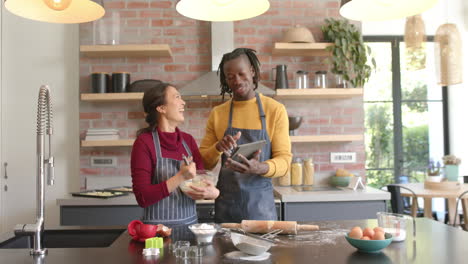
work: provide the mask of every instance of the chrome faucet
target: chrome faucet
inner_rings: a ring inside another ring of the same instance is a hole
[[[31,255],[45,255],[47,251],[42,244],[42,239],[44,227],[45,205],[45,174],[48,174],[48,185],[54,185],[54,158],[51,154],[51,137],[53,133],[52,122],[52,108],[50,90],[47,85],[41,85],[39,92],[38,102],[37,123],[37,171],[36,204],[36,224],[23,224],[15,226],[15,234],[20,235],[33,235],[33,249],[31,249]],[[48,134],[48,147],[47,160],[45,157],[45,134]]]

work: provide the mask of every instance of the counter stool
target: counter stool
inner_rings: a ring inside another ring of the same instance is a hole
[[[468,228],[467,225],[468,224],[467,219],[468,213],[468,209],[464,204],[463,207],[463,212],[462,216],[463,216],[464,223],[462,225],[462,221],[460,221],[460,224],[465,231],[468,231],[467,228]],[[456,210],[456,214],[458,214],[458,210],[459,202],[463,199],[468,199],[468,192],[468,191],[466,191],[464,192],[458,196],[455,209]],[[456,217],[454,217],[453,225],[455,228],[456,224]],[[463,197],[466,196],[467,196],[467,197]]]

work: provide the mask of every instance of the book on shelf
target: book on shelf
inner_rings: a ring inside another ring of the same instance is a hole
[[[116,135],[86,135],[85,140],[88,141],[92,141],[109,140],[119,140],[120,138],[118,134]]]

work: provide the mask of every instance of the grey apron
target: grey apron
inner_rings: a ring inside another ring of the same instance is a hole
[[[235,222],[239,223],[243,220],[277,220],[277,216],[276,211],[273,194],[273,188],[271,180],[272,179],[253,174],[243,174],[224,167],[227,158],[223,153],[222,160],[222,165],[219,176],[217,187],[220,191],[220,195],[215,201],[215,222]],[[241,129],[232,127],[233,103],[231,102],[228,125],[224,135],[230,135],[234,136],[239,130],[242,134],[236,144],[243,144],[265,139],[267,143],[262,149],[260,160],[262,162],[271,158],[271,143],[266,128],[265,114],[258,94],[256,93],[256,98],[261,121],[262,125],[262,129]]]
[[[195,201],[187,196],[178,188],[168,195],[169,196],[154,204],[144,209],[143,222],[149,224],[162,224],[167,226],[173,228],[171,237],[184,236],[177,233],[190,233],[186,226],[190,224],[197,223],[197,218]],[[178,160],[162,157],[159,137],[158,133],[155,129],[152,133],[156,156],[156,164],[153,176],[151,180],[151,184],[157,184],[166,181],[180,170],[180,161]],[[184,140],[181,141],[188,155],[192,156],[190,149]]]

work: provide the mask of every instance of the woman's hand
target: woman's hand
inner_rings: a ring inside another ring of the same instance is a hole
[[[241,132],[239,131],[234,136],[228,135],[224,136],[216,145],[216,149],[220,152],[224,152],[227,156],[230,156],[232,149],[236,147],[237,145],[236,141],[241,137]]]
[[[213,182],[205,179],[202,181],[208,186],[202,187],[198,187],[191,185],[190,187],[192,190],[186,192],[185,194],[194,200],[209,199],[209,200],[214,199],[216,199],[219,195],[219,190],[214,186]]]
[[[189,157],[188,159],[189,163],[188,165],[183,162],[182,161],[179,172],[181,176],[182,174],[183,179],[186,180],[193,179],[196,175],[196,164],[192,161],[193,159],[193,157]]]

